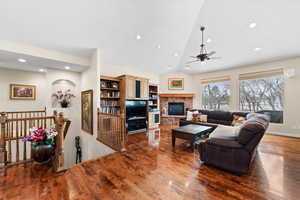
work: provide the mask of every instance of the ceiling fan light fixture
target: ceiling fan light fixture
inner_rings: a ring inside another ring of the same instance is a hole
[[[201,64],[205,61],[213,59],[220,59],[216,57],[210,57],[215,54],[216,54],[216,51],[214,51],[208,52],[204,43],[204,33],[205,27],[201,26],[200,30],[201,32],[201,41],[200,50],[200,54],[195,56],[191,56],[194,60],[188,62],[185,64],[192,64],[190,63],[200,62]],[[209,38],[205,41],[208,43],[212,41],[211,38]]]

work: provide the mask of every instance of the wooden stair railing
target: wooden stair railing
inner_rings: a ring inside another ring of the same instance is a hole
[[[44,110],[25,111],[19,111],[9,112],[5,112],[6,115],[8,119],[17,118],[23,118],[40,117],[46,117],[46,108],[45,106]]]
[[[59,172],[64,170],[64,156],[63,152],[64,144],[64,139],[67,133],[70,126],[71,121],[64,118],[62,113],[57,114],[56,110],[52,116],[42,116],[34,117],[16,118],[12,117],[5,113],[1,113],[0,118],[0,169],[7,166],[14,165],[24,163],[31,161],[30,142],[26,142],[21,141],[22,139],[30,134],[30,128],[35,127],[40,127],[45,128],[49,127],[53,124],[55,124],[58,134],[56,137],[56,143],[55,156],[53,160],[54,171]],[[15,114],[20,112],[14,112]],[[20,154],[24,154],[21,156]]]
[[[126,133],[125,120],[125,116],[121,114],[117,115],[111,114],[102,113],[98,111],[98,123],[97,129],[98,127],[97,134],[97,140],[117,151],[126,151]]]

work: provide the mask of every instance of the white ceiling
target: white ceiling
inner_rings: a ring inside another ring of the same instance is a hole
[[[184,69],[186,61],[193,60],[188,56],[194,56],[199,54],[201,40],[200,25],[205,25],[207,29],[205,32],[206,39],[211,38],[212,42],[207,45],[207,51],[217,51],[216,57],[222,57],[218,60],[211,60],[204,64],[196,63],[190,65],[192,73],[199,72],[206,72],[241,66],[293,57],[300,56],[300,27],[297,22],[300,18],[300,0],[228,0],[224,1],[216,0],[206,0],[200,12],[195,26],[190,37],[181,60],[178,70]],[[257,25],[254,29],[250,29],[248,25],[254,21]],[[254,51],[256,47],[261,48],[261,51]]]
[[[1,26],[0,39],[5,40],[10,40],[45,48],[59,50],[81,56],[90,56],[90,48],[98,48],[102,49],[102,61],[104,64],[142,68],[149,71],[160,73],[167,70],[167,66],[177,66],[204,0],[102,0],[77,1],[71,0],[54,0],[50,1],[30,0],[23,1],[15,0],[2,0],[0,10],[0,22]],[[137,33],[142,36],[142,40],[136,40]],[[174,56],[174,52],[178,52],[179,56]],[[162,47],[160,49],[156,48],[158,44]]]
[[[60,61],[57,60],[34,56],[18,53],[0,50],[0,67],[5,68],[22,70],[27,71],[40,71],[41,69],[46,71],[48,68],[53,69],[61,69],[59,70],[65,69],[66,66],[70,67],[70,71],[80,72],[84,71],[87,66],[71,63]],[[17,59],[25,59],[26,61],[25,63],[17,61],[19,60]]]
[[[300,2],[296,0],[228,0],[224,1],[216,0],[169,0],[93,0],[86,1],[62,0],[43,1],[39,0],[19,1],[15,0],[2,0],[0,10],[0,22],[1,26],[0,39],[13,41],[28,44],[39,47],[62,51],[74,55],[85,57],[90,57],[93,49],[98,48],[102,49],[102,64],[136,67],[149,71],[160,73],[168,72],[168,65],[175,70],[181,71],[191,55],[199,54],[200,36],[199,26],[204,24],[207,28],[206,34],[213,40],[208,46],[208,51],[215,50],[222,59],[204,64],[191,64],[191,73],[211,71],[277,59],[298,56],[300,51],[299,39],[300,31],[297,21],[300,17]],[[249,29],[248,24],[254,21],[258,24],[254,29]],[[257,47],[263,48],[258,53],[252,50]],[[0,64],[5,59],[0,51]],[[142,36],[142,40],[136,40],[137,33]],[[52,65],[46,62],[38,64]],[[162,46],[159,50],[156,45]],[[173,55],[178,52],[178,57]]]

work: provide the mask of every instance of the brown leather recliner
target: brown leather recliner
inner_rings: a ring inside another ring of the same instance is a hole
[[[200,156],[200,160],[204,162],[205,164],[210,165],[229,171],[239,174],[242,174],[248,172],[251,163],[255,155],[256,149],[263,136],[265,132],[268,127],[269,123],[268,119],[260,115],[253,115],[241,126],[239,132],[238,136],[236,140],[231,140],[212,138],[201,142],[199,150]]]

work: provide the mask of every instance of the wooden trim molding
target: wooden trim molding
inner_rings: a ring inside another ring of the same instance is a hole
[[[192,98],[196,95],[192,94],[160,94],[160,97],[164,97],[167,98],[172,97],[170,98],[174,97],[178,97],[181,98],[179,97],[184,98]]]
[[[274,76],[278,76],[283,75],[283,70],[281,67],[280,69],[276,69],[272,70],[264,71],[255,72],[242,74],[239,75],[239,80],[243,80],[252,79],[268,77]]]
[[[230,77],[228,76],[224,76],[222,77],[217,77],[211,78],[201,79],[201,83],[204,84],[215,82],[221,82],[230,81]]]

